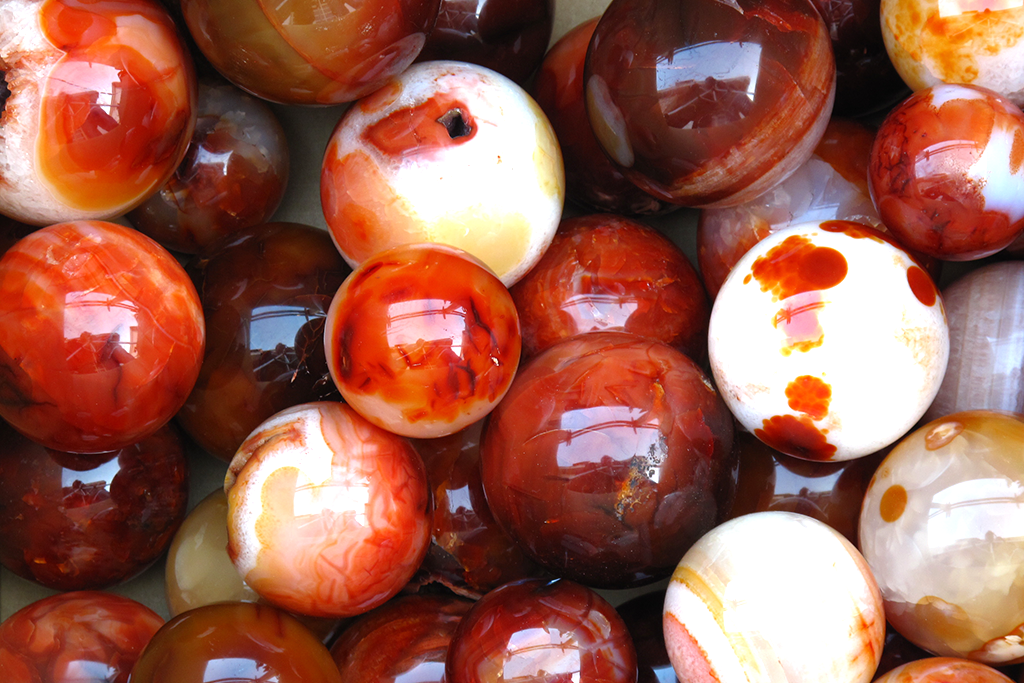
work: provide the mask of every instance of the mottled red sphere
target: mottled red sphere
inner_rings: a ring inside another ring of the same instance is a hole
[[[689,546],[723,519],[735,491],[732,416],[704,373],[688,357],[663,343],[623,333],[601,332],[581,335],[553,346],[524,365],[505,399],[491,416],[485,430],[481,467],[484,489],[495,518],[534,559],[554,573],[595,587],[624,588],[651,582],[669,575]]]
[[[30,441],[5,424],[0,424],[0,439],[5,445],[0,457],[0,563],[22,577],[56,590],[81,590],[106,588],[130,579],[156,561],[168,547],[186,512],[189,484],[188,465],[182,441],[169,426],[133,445],[107,454],[82,455],[52,451]]]
[[[566,198],[589,209],[629,215],[658,214],[677,209],[677,205],[661,200],[642,190],[625,176],[607,157],[588,122],[584,97],[583,72],[587,50],[600,17],[594,17],[570,30],[556,42],[546,54],[535,79],[531,92],[551,123],[558,138],[565,164]]]
[[[365,261],[346,280],[331,303],[326,323],[325,346],[330,373],[346,402],[369,421],[385,429],[408,437],[431,438],[453,433],[486,416],[507,391],[518,367],[521,350],[521,334],[515,306],[506,287],[480,260],[458,249],[438,244],[417,244],[395,247]]]
[[[138,442],[168,422],[184,402],[198,375],[204,352],[205,326],[198,295],[186,272],[163,247],[135,230],[100,221],[81,221],[50,226],[32,233],[10,248],[0,262],[0,415],[26,436],[56,450],[93,453],[111,451]]]
[[[675,347],[697,360],[705,358],[710,304],[699,276],[681,249],[655,229],[630,219],[608,214],[564,219],[552,243],[539,263],[511,289],[520,318],[524,351],[531,356],[562,340],[582,333],[607,330],[628,332],[658,340]]]
[[[331,654],[346,683],[399,683],[403,681],[415,681],[419,683],[445,682],[445,664],[450,642],[461,620],[474,604],[469,600],[448,595],[409,595],[396,598],[351,624],[331,647]]]
[[[446,664],[447,682],[452,683],[497,683],[510,680],[537,681],[570,681],[581,683],[635,683],[637,675],[636,653],[626,626],[613,607],[594,591],[568,580],[530,579],[506,584],[480,599],[461,622],[451,643]]]
[[[810,0],[737,0],[725,3],[714,0],[613,0],[602,16],[591,42],[584,73],[586,105],[591,125],[604,150],[625,175],[644,190],[664,200],[689,206],[724,206],[753,199],[787,176],[810,156],[831,115],[835,90],[835,63],[827,26]]]
[[[0,624],[0,672],[7,683],[127,683],[132,668],[146,645],[163,624],[163,619],[151,609],[131,599],[108,593],[93,591],[81,591],[54,595],[26,606]]]
[[[342,679],[326,647],[298,620],[275,608],[257,603],[225,602],[192,609],[171,619],[155,634],[138,659],[131,673],[131,683],[207,683],[233,681],[272,681],[276,683],[341,683]]]

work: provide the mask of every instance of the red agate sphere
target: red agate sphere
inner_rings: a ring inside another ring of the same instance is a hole
[[[0,261],[0,415],[26,436],[54,450],[91,453],[111,451],[137,442],[168,422],[183,404],[198,375],[205,345],[205,325],[197,292],[182,267],[162,246],[133,229],[99,221],[83,221],[53,225],[31,233],[10,249]]]
[[[27,0],[5,4],[0,26],[3,34],[0,57],[9,91],[0,120],[0,212],[37,226],[78,219],[106,219],[124,214],[160,188],[182,160],[191,137],[196,115],[196,84],[192,62],[166,9],[151,0]]]

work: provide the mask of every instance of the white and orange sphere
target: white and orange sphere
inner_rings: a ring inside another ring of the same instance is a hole
[[[525,274],[539,259],[552,240],[560,220],[565,195],[564,166],[555,133],[541,109],[523,89],[505,77],[484,67],[458,62],[438,61],[416,64],[349,109],[334,130],[324,156],[321,174],[321,199],[326,221],[338,249],[353,268],[379,252],[405,243],[434,242],[457,247],[481,259],[508,287]]]
[[[716,299],[709,324],[709,359],[719,391],[740,423],[769,446],[788,454],[810,460],[842,461],[876,452],[904,435],[922,416],[936,394],[944,375],[949,352],[949,333],[942,302],[933,280],[906,252],[877,230],[849,221],[828,221],[792,226],[771,235],[747,252],[731,271]]]
[[[749,514],[724,523],[703,536],[682,558],[667,589],[662,619],[669,658],[679,680],[694,683],[745,681],[757,683],[866,683],[871,680],[880,660],[885,634],[885,616],[880,593],[864,559],[849,541],[824,523],[797,513],[775,511]]]

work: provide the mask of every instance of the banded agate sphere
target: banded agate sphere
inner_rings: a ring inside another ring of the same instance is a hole
[[[879,451],[905,434],[924,413],[937,392],[945,370],[949,348],[947,324],[939,294],[930,276],[885,234],[856,222],[827,221],[790,226],[766,237],[743,256],[730,273],[716,299],[709,326],[709,357],[716,383],[731,411],[745,428],[774,449],[808,460],[835,461],[852,459]]]
[[[790,174],[809,157],[828,123],[835,94],[835,66],[829,32],[811,0],[738,0],[726,4],[712,0],[612,0],[594,32],[584,72],[586,107],[593,130],[606,153],[635,184],[658,198],[688,206],[724,206],[753,199]]]
[[[0,135],[0,212],[36,226],[83,219],[110,219],[126,213],[161,188],[183,159],[195,125],[197,100],[195,76],[191,60],[166,9],[152,0],[102,0],[94,3],[77,0],[11,0],[0,6],[0,64],[6,81]]]
[[[1024,662],[1024,520],[1020,512],[1024,497],[1024,418],[1016,414],[967,410],[931,421],[902,440],[881,464],[865,495],[860,522],[860,545],[882,591],[888,622],[910,641],[936,655],[967,658],[996,666]]]

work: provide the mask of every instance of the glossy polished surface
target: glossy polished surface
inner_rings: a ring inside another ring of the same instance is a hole
[[[943,292],[950,332],[950,360],[937,395],[925,415],[928,421],[956,412],[979,409],[1024,412],[1024,264],[1020,260],[985,265],[961,277],[944,288]]]
[[[575,27],[556,42],[546,54],[535,79],[531,92],[551,123],[558,138],[565,164],[566,198],[590,210],[630,215],[665,213],[679,207],[674,204],[657,199],[635,185],[607,158],[587,120],[583,78],[586,53],[600,16],[597,16]]]
[[[662,618],[665,596],[664,589],[633,598],[617,606],[616,610],[625,623],[634,643],[637,656],[638,670],[637,683],[674,683],[678,680],[667,653]]]
[[[635,683],[637,674],[636,654],[625,625],[612,606],[595,592],[566,580],[527,580],[507,584],[479,600],[459,626],[450,648],[447,664],[447,682],[452,683],[498,683],[512,680],[547,683],[569,680],[584,683]]]
[[[337,399],[339,395],[329,375],[323,344],[326,316],[332,298],[350,271],[324,231],[299,223],[272,223],[243,230],[208,253],[190,262],[187,268],[199,288],[207,330],[207,349],[196,384],[176,419],[204,449],[229,462],[242,442],[257,425],[281,409],[309,401]]]
[[[506,393],[517,370],[521,351],[521,335],[516,309],[508,290],[483,263],[459,250],[434,243],[396,247],[364,262],[345,282],[330,305],[326,326],[325,347],[331,375],[348,404],[371,422],[387,430],[410,437],[431,438],[451,434],[486,416]]]
[[[869,176],[871,193],[883,221],[891,233],[908,248],[945,260],[971,260],[990,255],[1009,245],[1024,228],[1024,113],[1008,99],[986,89],[959,85],[940,85],[915,93],[891,111],[881,125],[873,147]]]
[[[321,202],[327,225],[340,252],[353,267],[383,251],[400,245],[426,242],[450,245],[471,253],[490,267],[508,287],[520,278],[538,261],[557,228],[564,203],[564,166],[555,133],[538,106],[520,86],[496,72],[474,65],[449,60],[417,64],[347,111],[333,131],[324,154],[321,173]]]
[[[63,451],[106,452],[136,443],[166,423],[183,404],[198,375],[205,343],[205,327],[197,292],[180,264],[154,241],[127,227],[96,221],[82,221],[56,225],[36,231],[8,251],[0,263],[0,415],[21,432],[48,447]]]
[[[0,624],[0,670],[8,683],[127,683],[132,668],[145,646],[163,624],[163,619],[149,608],[131,599],[103,592],[84,591],[59,594],[30,604]]]
[[[411,595],[396,598],[358,620],[347,628],[331,648],[331,654],[346,683],[400,683],[410,681],[418,683],[445,682],[445,664],[450,642],[459,624],[474,603],[465,599],[447,596]]]
[[[259,426],[241,446],[229,469],[224,486],[228,497],[228,552],[247,584],[268,601],[290,611],[313,616],[349,616],[364,613],[393,597],[408,581],[421,563],[430,540],[430,495],[422,461],[407,440],[377,428],[340,403],[324,402],[300,405],[281,412]]]
[[[803,459],[823,461],[847,460],[874,453],[899,439],[920,419],[938,391],[948,358],[948,330],[940,296],[930,276],[886,235],[862,224],[840,221],[793,225],[769,235],[747,252],[735,266],[715,300],[709,327],[709,361],[718,387],[737,420],[772,448]]]
[[[835,66],[827,28],[810,0],[740,0],[728,3],[705,0],[683,3],[672,0],[613,0],[595,30],[585,70],[586,104],[591,124],[603,148],[633,182],[659,198],[690,206],[730,205],[754,198],[788,175],[807,159],[820,138],[831,113],[835,89]]]
[[[984,411],[959,412],[926,424],[899,443],[880,466],[865,496],[860,525],[860,545],[883,593],[888,620],[902,635],[922,648],[939,655],[965,657],[997,666],[1024,661],[1020,604],[1024,601],[1024,518],[1019,514],[1024,476],[1024,422],[1020,416]]]
[[[442,0],[437,20],[419,56],[418,61],[443,59],[474,63],[495,70],[521,85],[533,73],[543,58],[550,39],[553,26],[555,0]]]
[[[271,4],[252,0],[182,0],[181,5],[186,23],[199,48],[219,72],[241,88],[267,100],[289,104],[319,105],[346,103],[369,94],[409,66],[418,55],[436,19],[440,0],[329,0],[322,2],[291,0]]]
[[[9,90],[0,122],[0,212],[40,226],[68,220],[111,218],[127,212],[163,185],[183,158],[195,123],[196,86],[192,63],[179,38],[170,15],[159,4],[146,0],[86,2],[81,0],[11,0],[0,11],[0,29],[4,36],[0,54]]]
[[[552,347],[523,366],[510,392],[488,420],[480,462],[484,489],[495,518],[532,557],[552,572],[594,587],[623,588],[652,582],[668,575],[689,546],[722,519],[734,496],[733,418],[705,375],[688,357],[662,343],[622,333],[604,332],[581,335]]]
[[[876,679],[874,683],[1012,683],[1012,680],[995,669],[972,661],[954,658],[933,657],[906,664]]]
[[[289,155],[285,133],[273,112],[265,103],[226,83],[209,80],[200,82],[196,126],[185,158],[167,184],[140,206],[127,215],[133,226],[172,250],[184,253],[204,251],[218,241],[245,228],[257,225],[270,219],[283,198],[288,179]]]
[[[560,341],[582,333],[608,330],[628,332],[655,339],[677,348],[699,362],[706,356],[706,339],[710,305],[699,276],[681,249],[656,230],[633,220],[608,214],[564,219],[542,260],[511,289],[520,318],[525,354],[534,355]]]
[[[220,603],[191,610],[172,619],[160,629],[146,647],[132,671],[131,683],[331,683],[341,683],[342,679],[327,649],[297,620],[272,607],[248,603]]]
[[[188,497],[188,466],[182,441],[168,426],[132,446],[113,453],[85,456],[53,451],[33,443],[4,424],[0,428],[4,449],[0,459],[0,563],[18,575],[55,590],[78,590],[106,588],[128,580],[160,558],[185,516]]]
[[[726,522],[702,538],[680,561],[666,593],[664,627],[669,655],[680,681],[731,681],[752,680],[776,683],[866,683],[871,680],[881,655],[885,632],[885,616],[879,591],[865,561],[850,542],[826,525],[808,517],[786,512],[759,512]]]
[[[413,442],[424,461],[433,496],[433,521],[431,546],[413,584],[440,583],[458,594],[475,599],[509,581],[541,576],[543,572],[502,529],[495,520],[485,497],[480,474],[480,455],[483,420],[452,435]]]

